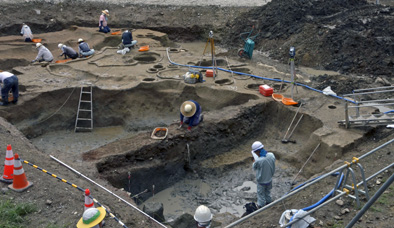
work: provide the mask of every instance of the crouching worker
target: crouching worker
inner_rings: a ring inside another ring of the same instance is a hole
[[[53,60],[53,56],[51,52],[44,46],[40,43],[37,43],[36,46],[37,51],[38,49],[38,53],[37,57],[33,60],[32,59],[32,63],[37,62],[35,61],[41,62],[45,61],[48,62],[52,62]]]
[[[209,228],[211,227],[211,223],[213,216],[209,208],[203,205],[202,205],[198,207],[195,212],[194,219],[195,220],[197,224],[197,228]]]
[[[60,43],[59,45],[58,43],[58,48],[61,49],[62,53],[60,56],[60,57],[64,55],[64,58],[67,59],[67,58],[76,59],[78,56],[77,52],[73,49],[72,48]]]
[[[18,100],[19,93],[18,82],[18,78],[13,74],[9,72],[5,71],[0,71],[0,82],[3,84],[1,88],[1,93],[2,101],[4,102],[0,102],[1,107],[2,106],[6,106],[9,104],[8,97],[10,91],[12,90],[13,95],[13,99],[12,103],[16,104]]]
[[[103,226],[103,219],[104,219],[106,215],[106,211],[103,207],[99,207],[97,208],[90,208],[86,210],[83,214],[82,218],[78,221],[77,226],[77,228],[102,228]]]
[[[84,41],[82,38],[79,38],[78,41],[79,45],[78,47],[80,56],[83,57],[87,57],[93,55],[95,51],[94,49],[90,49],[89,45],[85,42]]]
[[[203,121],[203,115],[201,114],[202,110],[201,106],[195,101],[192,100],[186,101],[181,105],[180,110],[180,124],[179,128],[181,128],[184,122],[190,126],[187,128],[190,132],[192,127],[197,125],[201,122]]]
[[[127,30],[125,30],[122,35],[122,42],[119,47],[119,49],[130,48],[134,48],[134,47],[137,43],[137,41],[133,39],[131,31]]]

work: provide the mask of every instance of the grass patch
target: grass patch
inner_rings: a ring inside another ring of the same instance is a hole
[[[35,206],[35,205],[28,203],[15,203],[10,200],[5,200],[7,201],[1,201],[0,204],[0,219],[1,223],[0,227],[3,228],[18,228],[27,227],[22,225],[24,221],[23,216],[34,212],[37,210]]]
[[[335,222],[332,227],[335,228],[342,228],[343,226],[343,221],[337,221],[339,222]]]
[[[391,204],[392,200],[394,196],[394,187],[392,186],[390,186],[388,190],[387,189],[388,193],[384,193],[379,197],[377,201],[378,203],[383,205],[387,205]]]
[[[371,211],[376,212],[382,212],[381,208],[376,207],[372,206],[370,207]]]

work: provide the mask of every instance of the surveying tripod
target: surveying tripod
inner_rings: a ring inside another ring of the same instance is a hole
[[[210,31],[209,33],[209,37],[207,41],[204,50],[203,55],[203,57],[205,53],[208,46],[208,44],[210,44],[211,50],[212,61],[213,75],[214,79],[216,78],[217,72],[217,65],[215,55],[215,49],[213,35],[213,31]]]

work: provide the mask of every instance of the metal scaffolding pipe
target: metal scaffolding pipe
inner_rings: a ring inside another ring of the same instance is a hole
[[[394,166],[394,163],[393,163],[389,165],[379,171],[367,178],[366,179],[365,181],[367,182],[375,177],[386,170]],[[358,185],[360,185],[364,183],[364,181],[362,181],[357,184]]]
[[[375,194],[364,206],[357,214],[349,223],[346,227],[346,228],[350,228],[354,226],[354,225],[362,216],[375,202],[388,187],[393,183],[394,179],[394,174],[391,175],[391,176],[382,186]]]
[[[107,189],[89,178],[84,175],[68,165],[54,157],[55,156],[50,155],[51,158],[69,169],[74,172],[91,182],[117,198],[125,203],[138,211],[149,218],[150,219],[155,222],[159,225],[165,228],[166,228],[166,226],[162,224],[135,206],[125,200]]]
[[[339,167],[335,169],[328,173],[324,174],[318,178],[303,186],[285,195],[280,198],[269,204],[238,220],[226,226],[226,228],[234,227],[234,226],[239,224],[267,209],[272,207],[285,199],[286,199],[306,188],[335,173],[344,169],[349,166],[346,164],[344,165]],[[367,157],[368,156],[394,142],[394,138],[376,148],[375,148],[368,152],[358,158],[360,160]],[[354,164],[355,163],[350,163],[350,165]]]
[[[358,93],[356,92],[367,91],[372,90],[387,89],[394,88],[394,86],[388,86],[384,87],[377,87],[373,88],[361,89],[357,89],[352,91],[354,92]]]

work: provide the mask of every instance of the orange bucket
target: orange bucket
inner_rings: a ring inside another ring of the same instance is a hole
[[[65,63],[73,59],[70,58],[68,59],[58,60],[54,62],[56,63]]]
[[[32,39],[32,42],[37,43],[39,43],[43,40],[41,39]]]
[[[273,93],[272,96],[272,97],[275,101],[282,102],[283,96],[284,95],[278,94]]]
[[[117,32],[112,32],[111,35],[120,35],[121,33],[121,31],[115,31]]]
[[[295,101],[291,98],[287,98],[283,97],[282,99],[282,103],[286,105],[290,105],[288,106],[292,105],[296,105],[299,103]]]
[[[149,49],[149,45],[145,46],[140,47],[139,52],[148,51]]]

